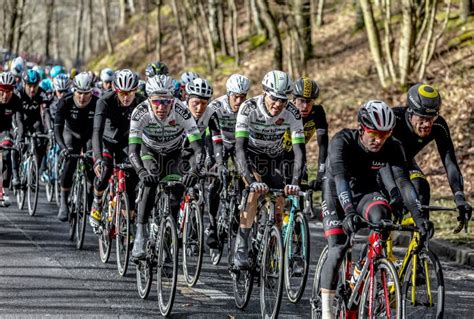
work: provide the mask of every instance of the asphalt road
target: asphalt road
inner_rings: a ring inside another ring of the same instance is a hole
[[[54,204],[47,203],[42,191],[36,216],[30,217],[26,211],[19,212],[14,202],[9,208],[0,207],[0,317],[45,317],[157,317],[159,313],[156,297],[155,284],[147,300],[141,300],[136,290],[135,270],[132,266],[124,278],[119,276],[116,269],[114,250],[108,264],[103,264],[99,259],[97,239],[89,226],[83,250],[78,251],[67,237],[68,226],[56,220],[57,208]],[[218,267],[213,266],[206,254],[205,262],[198,284],[193,288],[187,288],[182,277],[178,282],[178,291],[173,310],[172,318],[260,318],[258,289],[254,289],[251,301],[244,312],[235,308],[231,281],[228,270],[225,256]],[[446,318],[472,318],[474,309],[474,269],[459,266],[443,260],[443,265],[446,287]],[[279,318],[310,318],[310,308],[309,301],[314,270],[319,253],[325,243],[320,224],[311,221],[311,271],[304,297],[298,305],[292,305],[284,295]]]

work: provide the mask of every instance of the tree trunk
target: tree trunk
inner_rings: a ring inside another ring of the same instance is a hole
[[[126,0],[119,0],[119,25],[120,27],[124,27],[128,19],[129,15],[129,11],[127,5]]]
[[[218,6],[218,27],[221,43],[221,53],[224,55],[229,55],[229,50],[226,35],[224,24],[225,15],[224,14],[224,2],[220,2]]]
[[[208,13],[208,24],[211,34],[213,43],[215,48],[219,48],[221,45],[221,41],[218,26],[218,5],[220,5],[217,0],[209,0],[207,1]]]
[[[109,28],[109,9],[108,11],[109,4],[109,0],[101,0],[101,4],[102,16],[103,20],[105,41],[107,46],[108,53],[111,54],[114,52],[110,33]]]
[[[54,60],[59,60],[60,58],[60,47],[59,43],[60,43],[59,18],[60,15],[57,9],[54,12],[54,56]]]
[[[177,5],[176,0],[171,0],[171,4],[174,17],[175,17],[176,25],[178,32],[179,39],[179,43],[181,54],[181,62],[183,68],[187,65],[187,39],[181,24],[180,16]]]
[[[135,8],[135,4],[134,0],[128,0],[128,5],[130,9],[130,12],[132,15],[135,14],[136,10]]]
[[[186,0],[184,8],[186,9],[186,14],[191,20],[195,28],[195,32],[193,33],[197,35],[198,44],[197,47],[199,50],[200,54],[206,61],[208,65],[208,69],[213,70],[211,58],[204,48],[205,42],[202,25],[199,20],[197,10],[194,10],[195,3],[191,0]]]
[[[411,65],[411,54],[410,54],[413,42],[413,23],[412,16],[413,10],[410,0],[402,0],[402,19],[401,32],[401,38],[399,46],[399,54],[400,84],[403,87],[407,85],[408,75],[411,71],[410,69]]]
[[[310,11],[311,13],[311,4],[310,0],[293,0],[293,11],[295,19],[296,27],[295,31],[298,38],[298,42],[300,46],[300,51],[302,48],[302,55],[303,69],[307,69],[305,67],[306,62],[311,58],[313,49],[311,41],[311,32],[312,28]]]
[[[259,34],[263,34],[267,37],[267,30],[266,30],[262,21],[261,12],[258,3],[259,0],[250,0],[250,4],[251,10],[253,17],[253,21],[258,33]]]
[[[319,27],[323,25],[324,24],[323,13],[324,9],[324,5],[325,1],[323,0],[319,0],[318,3],[317,16],[316,21],[316,25]]]
[[[149,0],[143,0],[141,4],[141,8],[144,26],[145,38],[145,52],[150,52],[149,37],[149,21],[148,17],[149,9]]]
[[[76,13],[77,13],[77,17],[75,42],[76,47],[75,48],[75,63],[76,65],[80,65],[80,54],[82,38],[82,32],[83,10],[84,1],[83,0],[79,0],[79,7]]]
[[[216,66],[216,57],[215,48],[213,44],[211,30],[210,32],[209,25],[206,23],[207,21],[205,10],[203,5],[202,0],[197,0],[198,10],[200,12],[201,22],[200,24],[203,30],[204,34],[207,40],[208,48],[208,53],[210,58],[211,66],[211,72]]]
[[[94,17],[93,4],[93,0],[88,0],[88,11],[89,15],[88,28],[88,34],[87,38],[89,54],[90,54],[95,51],[94,47],[94,43],[95,43],[93,40],[95,32],[94,31]]]
[[[22,38],[24,33],[24,29],[23,22],[24,12],[25,0],[19,0],[17,8],[18,24],[18,28],[15,46],[15,52],[20,55],[20,46]]]
[[[467,22],[468,17],[472,14],[473,6],[472,0],[461,0],[460,3],[460,17],[462,22]]]
[[[160,60],[161,60],[161,43],[162,39],[161,28],[161,9],[162,1],[160,0],[156,0],[157,12],[157,26],[156,45],[156,49],[157,59]]]
[[[238,42],[238,20],[237,22],[238,16],[237,7],[235,1],[236,0],[229,0],[229,4],[231,19],[231,30],[233,46],[236,67],[240,65],[240,60]]]
[[[381,84],[383,88],[387,88],[386,78],[384,70],[383,60],[378,30],[375,23],[371,4],[369,0],[360,0],[360,2],[368,37],[370,49],[375,63],[378,76]]]
[[[15,28],[18,16],[18,11],[17,9],[19,0],[11,0],[7,2],[7,3],[10,9],[10,19],[9,21],[10,23],[8,27],[4,29],[7,33],[6,38],[6,43],[8,51],[11,52],[14,50],[14,42]]]
[[[268,34],[273,47],[273,60],[274,68],[279,69],[277,70],[282,70],[283,66],[282,55],[282,46],[281,37],[278,29],[272,14],[269,8],[267,0],[257,0],[258,7],[261,12],[262,18],[266,28],[268,30]]]
[[[46,58],[50,58],[50,47],[52,40],[51,41],[52,35],[51,37],[52,33],[51,31],[54,12],[54,0],[48,0],[46,4],[46,10],[45,41],[44,45],[45,49],[45,54]]]
[[[355,31],[362,30],[360,29],[364,28],[364,18],[361,5],[359,1],[360,0],[353,0],[353,2],[355,13],[355,19],[356,17],[355,26]]]
[[[391,26],[391,0],[385,0],[384,3],[385,18],[384,19],[384,45],[388,68],[392,82],[397,82],[397,75],[394,64],[393,59],[393,42],[394,44]]]

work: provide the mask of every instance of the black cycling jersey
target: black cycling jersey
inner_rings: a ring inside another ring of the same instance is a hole
[[[146,98],[137,94],[130,106],[126,107],[121,106],[116,93],[110,90],[107,90],[98,101],[95,113],[93,131],[93,138],[92,142],[94,153],[94,157],[96,160],[102,158],[103,145],[103,141],[113,144],[123,145],[124,147],[128,147],[128,141],[130,126],[131,115],[136,106],[137,106]]]
[[[94,117],[96,105],[98,99],[94,96],[91,97],[91,100],[87,106],[83,108],[77,107],[74,101],[73,94],[70,94],[59,100],[54,125],[55,123],[55,137],[58,144],[60,145],[61,149],[66,149],[66,144],[63,135],[63,131],[71,135],[76,139],[85,140],[89,140],[92,136]]]
[[[357,199],[366,194],[379,191],[380,187],[377,176],[381,168],[390,165],[396,182],[400,189],[405,203],[414,216],[419,215],[419,205],[415,190],[409,180],[408,169],[408,164],[402,146],[398,141],[391,137],[387,140],[379,152],[370,152],[365,149],[360,140],[359,130],[353,129],[343,129],[336,134],[332,139],[329,146],[329,153],[327,161],[327,165],[326,176],[329,182],[329,188],[335,189],[340,202],[345,214],[354,213]]]
[[[19,120],[21,115],[20,113],[22,105],[19,97],[14,93],[13,93],[11,98],[9,102],[5,104],[0,104],[0,132],[11,131],[13,127],[14,120],[17,127],[17,136],[23,136],[23,122]]]
[[[444,118],[440,116],[434,121],[431,132],[427,137],[421,138],[414,132],[409,120],[410,115],[407,111],[407,107],[397,107],[392,109],[395,113],[397,122],[392,135],[401,142],[405,150],[406,155],[408,159],[414,161],[414,157],[428,144],[435,139],[440,157],[446,170],[449,183],[454,195],[458,192],[463,192],[463,184],[462,175],[457,162],[453,143],[450,134],[449,128]]]
[[[22,88],[19,92],[19,96],[21,100],[22,107],[21,108],[21,121],[25,129],[29,132],[33,132],[38,130],[42,130],[43,124],[43,112],[46,119],[49,119],[49,111],[48,109],[50,101],[47,96],[46,92],[39,88],[37,94],[31,99]],[[46,125],[49,125],[48,121],[45,121]]]

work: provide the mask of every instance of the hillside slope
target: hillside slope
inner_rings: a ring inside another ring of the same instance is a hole
[[[343,127],[355,127],[357,108],[365,101],[371,99],[382,99],[394,106],[401,105],[405,102],[406,93],[397,90],[383,90],[379,84],[369,50],[365,30],[353,33],[354,13],[349,5],[343,5],[336,9],[328,10],[325,19],[326,24],[316,31],[315,58],[309,62],[309,75],[318,81],[321,88],[321,96],[318,101],[326,107],[328,115],[331,135]],[[460,165],[464,176],[466,192],[472,197],[474,189],[474,150],[472,133],[474,132],[474,31],[474,16],[470,22],[461,27],[457,21],[450,22],[445,35],[441,38],[438,53],[428,68],[427,81],[439,89],[443,99],[442,113],[449,123]],[[247,75],[253,80],[252,94],[260,94],[260,80],[266,72],[272,69],[270,45],[266,42],[254,49],[250,44],[249,39],[245,37],[247,26],[241,21],[239,32],[242,54],[242,65],[237,70],[229,59],[220,57],[220,65],[214,74],[207,74],[197,55],[190,53],[192,65],[181,67],[176,32],[166,21],[170,16],[170,9],[166,7],[162,9],[163,29],[163,61],[169,66],[172,73],[176,78],[183,70],[196,70],[214,83],[216,96],[224,94],[223,88],[227,76],[235,71]],[[87,64],[90,69],[99,70],[104,67],[131,68],[143,73],[146,63],[156,59],[155,54],[145,52],[143,28],[139,27],[140,17],[136,16],[132,18],[126,30],[117,30],[115,39],[121,42],[116,46],[115,55],[99,54]],[[450,197],[451,193],[442,164],[433,144],[419,155],[419,163],[429,177],[435,195]],[[149,21],[156,21],[156,10],[150,14]],[[316,155],[316,151],[310,153],[310,161],[313,162]],[[188,52],[197,52],[198,48],[191,45]]]

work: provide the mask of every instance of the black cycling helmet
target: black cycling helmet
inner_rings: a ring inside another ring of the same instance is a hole
[[[317,83],[313,80],[307,77],[303,77],[294,82],[294,87],[293,94],[295,97],[299,97],[309,99],[316,99],[319,95],[319,87]]]
[[[441,98],[439,93],[436,89],[431,86],[424,84],[419,83],[411,87],[408,92],[407,99],[408,110],[413,113],[422,116],[429,117],[438,116],[441,104]]]
[[[167,75],[169,74],[169,70],[167,66],[167,65],[160,61],[155,61],[155,62],[148,64],[145,70],[145,73],[147,77],[151,77],[157,75]]]

